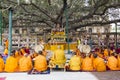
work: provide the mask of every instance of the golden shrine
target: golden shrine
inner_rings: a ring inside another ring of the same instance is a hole
[[[58,45],[61,46],[62,49],[64,50],[68,50],[68,43],[66,41],[67,37],[65,33],[65,28],[61,28],[57,27],[59,28],[54,28],[51,30],[51,34],[50,37],[51,37],[50,41],[46,44],[44,45],[46,49],[47,50],[51,50],[52,51],[56,50]],[[77,44],[75,43],[77,42],[71,42],[69,45],[69,49],[72,50],[74,50],[75,49]]]

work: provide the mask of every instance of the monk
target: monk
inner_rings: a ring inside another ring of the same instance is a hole
[[[46,58],[42,53],[42,51],[39,51],[38,54],[38,56],[34,58],[34,69],[41,72],[42,71],[46,71],[48,67],[47,65],[47,61]]]
[[[93,66],[95,70],[100,72],[105,71],[106,71],[106,66],[104,61],[105,60],[101,58],[96,54],[92,55],[94,56],[93,65]]]
[[[31,59],[29,59],[27,54],[23,54],[25,55],[21,58],[20,57],[19,64],[19,71],[26,72],[26,71],[30,71],[32,68],[32,63]]]
[[[81,66],[82,60],[80,56],[78,56],[80,55],[76,53],[74,56],[72,56],[69,62],[69,66],[70,70],[77,71],[81,70]]]
[[[4,61],[1,54],[0,55],[0,72],[3,72],[4,70]]]
[[[83,57],[82,63],[82,67],[81,67],[83,71],[93,71],[93,64],[92,60],[89,56],[89,54],[86,54],[84,59]]]
[[[65,54],[64,53],[64,49],[63,51],[59,45],[57,51],[56,49],[52,56],[50,63],[55,65],[62,66],[65,64],[66,60]]]
[[[118,61],[114,54],[116,53],[112,53],[108,58],[107,65],[110,70],[120,70],[120,68],[118,66]]]
[[[7,58],[5,66],[5,71],[8,72],[14,72],[18,70],[18,63],[16,58],[15,57],[15,50],[13,50],[10,56]]]

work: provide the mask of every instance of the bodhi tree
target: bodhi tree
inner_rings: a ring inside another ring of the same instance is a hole
[[[21,20],[21,23],[19,24],[25,24],[21,26],[40,26],[38,25],[43,24],[47,25],[48,28],[52,28],[53,27],[57,25],[55,24],[60,24],[61,27],[65,27],[66,21],[65,9],[66,11],[67,9],[67,13],[68,19],[69,29],[76,29],[87,26],[98,25],[104,25],[112,23],[120,22],[120,16],[118,12],[113,12],[111,11],[116,9],[119,10],[120,6],[120,0],[3,0],[1,1],[0,10],[2,10],[3,16],[6,23],[8,22],[8,15],[7,17],[8,12],[4,10],[10,7],[12,7],[14,8],[13,23],[13,24],[17,24],[14,26],[18,26],[17,23],[18,20]],[[110,17],[114,17],[112,18],[114,19],[110,19]],[[117,18],[113,18],[115,17],[117,17]],[[95,19],[97,20],[92,20]]]

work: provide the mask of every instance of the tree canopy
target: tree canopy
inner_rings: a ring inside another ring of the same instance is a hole
[[[42,23],[42,25],[46,25],[47,28],[51,28],[55,26],[56,24],[60,24],[63,27],[65,27],[66,19],[65,12],[67,9],[67,13],[68,19],[69,29],[75,29],[87,26],[98,25],[104,25],[112,23],[120,22],[120,0],[1,0],[0,11],[2,11],[3,18],[6,23],[8,23],[8,10],[11,6],[12,7],[14,11],[13,12],[13,24],[14,26],[23,27],[21,26],[29,27],[40,26]]]

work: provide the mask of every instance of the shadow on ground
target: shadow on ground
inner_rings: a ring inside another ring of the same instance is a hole
[[[120,71],[108,71],[106,72],[91,72],[91,74],[92,74],[99,80],[120,80]]]

